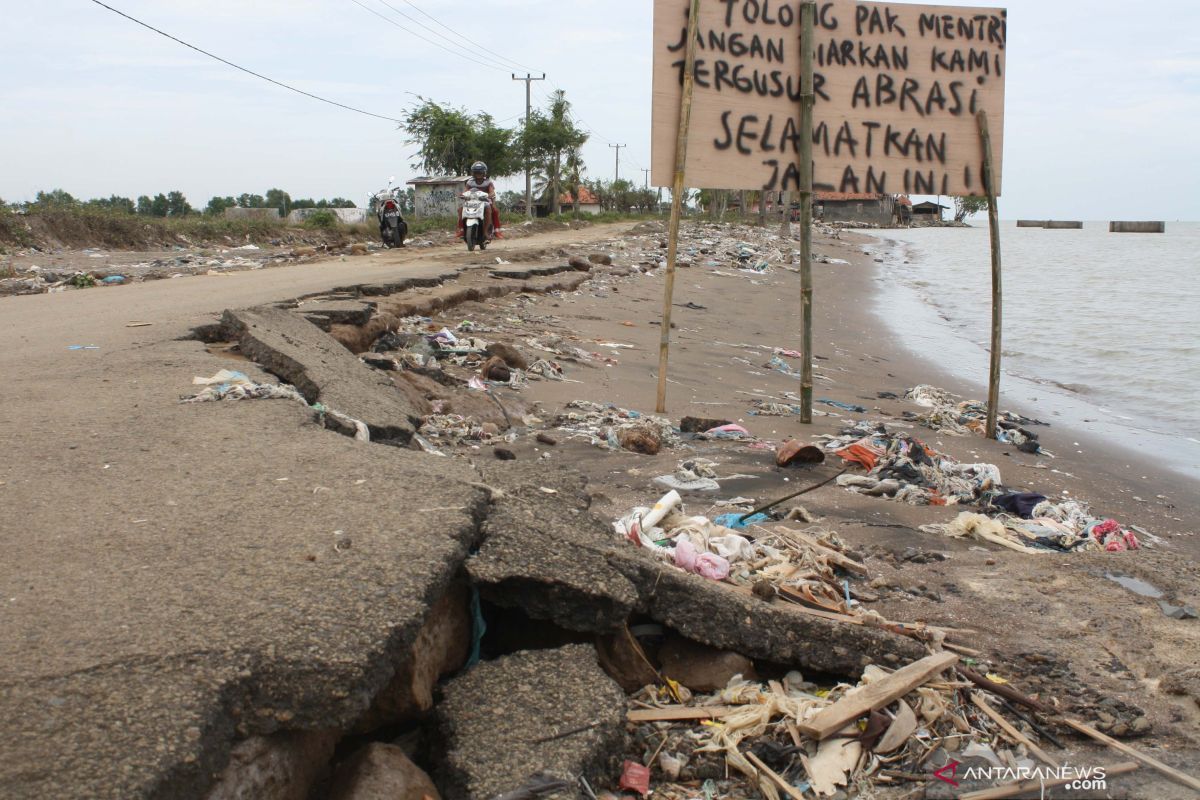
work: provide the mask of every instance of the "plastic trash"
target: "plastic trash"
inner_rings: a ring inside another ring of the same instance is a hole
[[[847,411],[855,413],[866,413],[867,409],[860,405],[827,399],[821,399],[817,401],[822,404],[838,408]]]
[[[739,520],[744,514],[732,513],[718,516],[712,521],[717,525],[734,530],[740,530],[752,525],[770,521],[770,518],[765,514],[756,514],[748,518],[744,521]]]
[[[120,275],[110,275],[101,279],[101,283],[107,285],[117,285],[125,282],[125,277]]]
[[[685,537],[680,537],[674,549],[674,563],[680,568],[711,580],[720,581],[728,577],[730,570],[730,564],[728,560],[713,553],[699,552],[693,543]]]
[[[653,483],[663,489],[686,493],[716,492],[721,489],[719,482],[710,478],[702,477],[695,477],[690,480],[685,480],[675,475],[664,475],[654,479]]]
[[[682,499],[680,495],[677,491],[672,490],[665,494],[641,520],[642,526],[646,528],[654,527],[665,518],[667,514],[681,503]]]
[[[248,377],[243,372],[223,369],[211,377],[207,378],[197,376],[193,378],[192,385],[203,386],[226,385],[248,385],[252,383]]]

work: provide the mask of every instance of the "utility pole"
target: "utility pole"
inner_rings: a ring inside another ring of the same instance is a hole
[[[643,173],[644,173],[645,181],[644,185],[647,190],[649,187],[649,177],[651,170],[649,169],[642,169]]]
[[[522,81],[526,83],[526,113],[524,121],[524,129],[527,137],[528,129],[531,112],[531,82],[536,81],[544,81],[546,77],[545,73],[538,79],[527,73],[523,78],[512,74],[512,80],[517,81]],[[531,168],[528,150],[526,146],[525,159],[526,187],[526,210],[528,218],[533,219]]]
[[[615,149],[616,155],[616,162],[614,182],[619,180],[620,149],[627,147],[627,145],[621,144],[610,144],[609,147]]]

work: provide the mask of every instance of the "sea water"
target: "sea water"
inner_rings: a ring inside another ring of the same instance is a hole
[[[1013,221],[1001,222],[1004,311],[1004,400],[1016,406],[1044,408],[1065,425],[1092,430],[1194,476],[1200,476],[1200,223],[1168,223],[1166,234],[1109,234],[1107,223],[1087,222],[1082,230],[1018,229]],[[991,321],[991,276],[989,234],[985,220],[966,228],[923,228],[871,231],[882,243],[864,248],[882,261],[880,312],[905,346],[964,377],[986,385]]]

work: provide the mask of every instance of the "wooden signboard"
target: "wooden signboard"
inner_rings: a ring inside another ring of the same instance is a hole
[[[814,190],[889,194],[984,195],[981,174],[983,157],[976,112],[985,111],[992,127],[996,194],[1000,190],[1007,18],[1003,9],[818,0],[813,41],[815,106],[813,132]],[[798,0],[701,0],[697,43],[694,93],[686,169],[688,187],[798,191],[799,187],[800,7]],[[655,0],[652,175],[656,186],[672,185],[679,118],[689,0]]]

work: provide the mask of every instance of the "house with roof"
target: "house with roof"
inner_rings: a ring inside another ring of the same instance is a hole
[[[816,192],[814,196],[814,218],[827,222],[844,222],[873,224],[883,226],[890,226],[903,221],[907,215],[906,210],[911,209],[911,200],[904,196],[874,193]]]
[[[940,222],[943,218],[943,212],[951,207],[928,201],[914,205],[912,208],[912,217],[914,222]]]
[[[577,189],[577,198],[570,192],[566,192],[560,195],[560,207],[565,211],[572,211],[587,214],[601,214],[601,206],[599,201],[588,187],[580,185]]]

